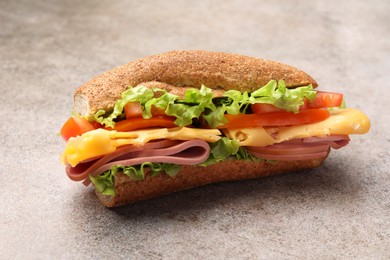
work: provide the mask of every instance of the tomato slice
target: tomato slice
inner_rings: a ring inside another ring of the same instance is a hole
[[[341,106],[343,99],[343,94],[330,92],[318,91],[317,90],[316,97],[311,103],[309,100],[305,100],[305,103],[300,107],[300,111],[312,108],[317,109],[322,108],[326,108],[337,107]],[[283,109],[280,109],[270,104],[256,103],[258,104],[255,104],[251,105],[252,111],[254,113],[264,113],[284,111]]]
[[[133,118],[131,118],[117,122],[115,125],[114,130],[119,131],[133,131],[133,130],[149,128],[158,127],[171,128],[176,126],[174,123],[175,119],[168,117],[157,116],[149,119],[145,119],[141,117]]]
[[[87,120],[83,118],[75,117],[70,117],[61,128],[61,135],[66,142],[70,137],[73,137],[81,135],[84,133],[95,129],[95,127]]]
[[[257,114],[259,113],[263,113],[276,112],[283,111],[283,109],[278,108],[271,104],[259,103],[251,105],[252,111],[252,112]]]
[[[98,122],[94,121],[89,123],[93,125],[92,126],[96,129],[100,128],[104,128],[105,126],[102,124]]]
[[[274,126],[282,126],[304,124],[317,122],[322,121],[329,117],[329,111],[322,109],[309,109],[296,113],[288,112],[284,111],[274,112],[259,114],[244,114],[234,115],[226,114],[225,117],[228,121],[228,123],[216,128],[247,128],[251,127]]]
[[[154,116],[167,116],[165,112],[165,110],[158,108],[153,105],[151,107],[151,114]]]
[[[343,99],[343,94],[330,92],[318,91],[317,92],[316,97],[314,101],[307,105],[311,108],[324,108],[337,107],[341,106]]]
[[[140,102],[139,102],[133,101],[135,102],[130,102],[125,105],[124,108],[124,112],[127,119],[131,118],[140,117],[142,116],[142,108]],[[153,104],[151,107],[151,114],[154,116],[166,116],[165,111],[162,109],[156,108]]]
[[[130,102],[125,105],[124,107],[124,111],[126,118],[142,117],[142,108],[140,102],[133,101],[135,102]]]

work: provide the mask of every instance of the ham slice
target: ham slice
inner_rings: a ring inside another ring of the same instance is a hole
[[[315,137],[300,139],[295,139],[272,145],[264,147],[247,147],[250,153],[256,157],[268,160],[283,160],[288,161],[303,160],[318,159],[326,157],[328,155],[330,148],[338,149],[347,145],[350,139],[347,135],[331,135],[326,137]]]
[[[181,165],[195,165],[204,162],[208,157],[210,152],[210,148],[207,142],[197,139],[193,140],[187,141],[164,140],[164,141],[149,143],[142,147],[130,146],[125,146],[118,149],[114,152],[92,161],[88,161],[80,163],[75,167],[71,167],[68,163],[66,166],[66,171],[69,178],[76,181],[80,181],[84,180],[83,184],[88,185],[90,182],[88,175],[97,176],[116,165],[127,166],[138,165],[146,162],[165,163],[169,163]]]

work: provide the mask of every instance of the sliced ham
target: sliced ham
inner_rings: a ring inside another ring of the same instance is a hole
[[[329,148],[328,150],[320,152],[310,153],[304,154],[306,153],[295,154],[291,154],[279,155],[263,153],[251,152],[252,154],[253,155],[259,158],[267,160],[277,160],[290,161],[305,160],[318,159],[323,158],[327,156],[329,152]]]
[[[68,164],[66,167],[66,172],[70,179],[77,181],[85,180],[84,184],[88,185],[90,183],[88,175],[97,176],[116,165],[127,166],[138,165],[145,162],[168,163],[183,165],[195,165],[203,162],[209,157],[210,149],[208,143],[202,140],[194,139],[196,140],[184,141],[178,141],[168,140],[149,143],[143,147],[129,146],[125,146],[118,149],[113,153],[104,156],[93,161],[86,161],[77,165],[76,167],[72,167]]]
[[[325,137],[315,137],[300,139],[295,139],[272,145],[264,147],[247,147],[250,153],[256,157],[268,160],[285,160],[289,161],[296,160],[302,160],[317,159],[325,157],[328,155],[330,148],[338,149],[347,145],[350,139],[347,135],[332,135]]]

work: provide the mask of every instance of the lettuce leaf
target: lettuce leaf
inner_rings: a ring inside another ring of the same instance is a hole
[[[282,109],[293,112],[299,112],[299,107],[303,105],[306,97],[312,102],[317,94],[311,85],[299,87],[292,89],[287,88],[283,80],[277,81],[271,80],[264,86],[251,93],[245,92],[242,93],[236,90],[230,90],[225,92],[223,97],[213,99],[213,95],[212,90],[203,85],[200,89],[190,88],[186,90],[183,98],[179,98],[178,96],[156,88],[150,89],[143,86],[131,87],[122,93],[122,98],[116,102],[113,110],[110,115],[104,110],[99,110],[94,116],[94,120],[109,127],[114,127],[116,118],[122,116],[124,106],[129,102],[136,101],[140,102],[143,112],[143,116],[146,120],[152,116],[152,107],[154,106],[165,111],[167,115],[176,117],[175,124],[178,126],[186,126],[192,124],[193,119],[204,119],[210,127],[214,128],[218,126],[226,123],[225,113],[230,114],[236,114],[245,113],[249,105],[259,103],[271,104]]]
[[[143,86],[139,86],[134,88],[129,88],[122,93],[122,98],[117,101],[111,114],[106,117],[106,110],[99,110],[94,116],[95,121],[107,126],[113,128],[115,124],[114,120],[123,113],[124,106],[129,102],[138,101],[142,104],[146,104],[145,103],[150,100],[154,97],[154,92],[153,90]]]
[[[226,137],[222,137],[221,139],[214,143],[209,143],[210,147],[210,154],[208,159],[204,162],[198,165],[201,166],[208,166],[222,161],[227,159],[228,157],[233,156],[239,160],[246,160],[257,161],[260,160],[250,154],[245,148],[240,146],[237,140],[230,139]]]
[[[223,106],[218,106],[215,110],[205,115],[203,115],[203,118],[211,128],[215,128],[220,125],[223,125],[227,123],[227,120],[224,115],[226,111],[226,108]]]
[[[179,97],[175,95],[167,92],[167,91],[159,89],[153,89],[154,93],[160,95],[158,98],[154,97],[144,103],[140,102],[143,110],[143,118],[147,119],[152,117],[152,108],[153,106],[157,108],[162,110],[166,110],[169,105],[174,103],[178,98]]]
[[[199,119],[203,112],[207,110],[216,110],[216,107],[213,102],[213,95],[212,90],[202,85],[200,90],[192,88],[185,91],[184,99],[180,99],[174,103],[170,103],[165,112],[168,116],[175,116],[176,118],[175,124],[179,126],[184,126],[192,124],[192,121],[194,118]]]
[[[156,163],[146,162],[142,164],[134,166],[114,166],[109,170],[96,177],[90,176],[89,177],[91,181],[94,185],[96,190],[104,195],[108,195],[115,196],[114,181],[114,177],[118,172],[122,172],[129,177],[137,181],[145,179],[145,170],[146,168],[150,169],[151,176],[157,176],[159,173],[164,172],[172,177],[176,175],[181,169],[180,165],[171,164],[165,163]]]
[[[115,166],[111,169],[112,170],[107,171],[100,175],[96,177],[90,176],[89,177],[91,181],[94,185],[96,190],[101,193],[105,195],[109,195],[113,196],[115,195],[114,182],[114,177],[118,170]]]
[[[259,158],[254,156],[250,153],[243,147],[240,146],[236,154],[235,155],[236,159],[241,160],[258,161],[263,160]]]
[[[311,103],[316,97],[316,92],[311,85],[299,87],[291,89],[287,88],[285,84],[284,80],[280,80],[277,84],[275,80],[271,80],[268,84],[261,88],[251,93],[249,100],[249,104],[262,103],[271,104],[281,109],[296,113],[299,112],[299,108],[304,104],[304,98],[309,99]]]

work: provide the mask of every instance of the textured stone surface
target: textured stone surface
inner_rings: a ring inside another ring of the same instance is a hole
[[[168,1],[4,1],[0,1],[0,181],[2,188],[0,215],[0,259],[55,259],[186,258],[326,258],[390,258],[390,239],[389,161],[390,135],[389,127],[390,77],[390,1],[357,1]],[[71,112],[72,94],[76,87],[98,73],[136,58],[173,49],[201,49],[233,52],[281,61],[305,70],[317,80],[321,89],[344,92],[349,106],[363,109],[372,120],[372,131],[364,136],[353,136],[351,144],[342,150],[333,152],[323,167],[316,170],[237,183],[217,184],[111,210],[101,207],[90,189],[67,179],[58,158],[64,144],[56,134]]]

